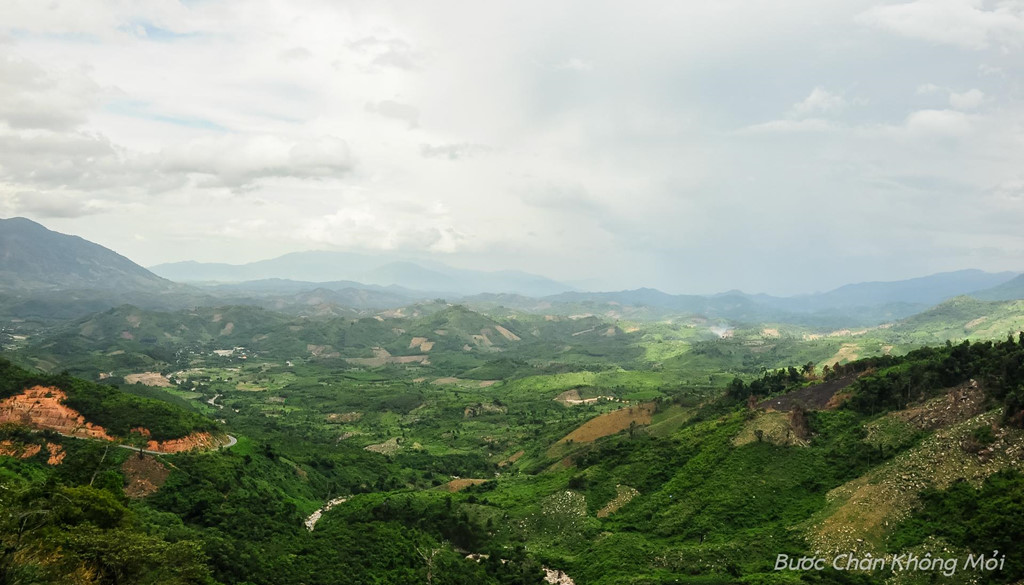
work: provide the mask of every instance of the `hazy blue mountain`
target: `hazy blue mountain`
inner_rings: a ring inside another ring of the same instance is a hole
[[[180,290],[179,286],[152,273],[139,265],[109,249],[81,238],[52,231],[34,221],[20,218],[0,219],[0,290],[10,292],[67,290],[95,290],[123,292],[166,292]]]
[[[953,297],[993,287],[1014,279],[1020,273],[1010,272],[991,273],[973,269],[967,269],[896,281],[849,284],[827,292],[784,298],[779,298],[760,295],[756,297],[760,302],[788,310],[805,312],[825,309],[867,307],[898,303],[928,307]]]
[[[995,301],[1000,300],[1015,300],[1024,299],[1024,275],[1019,275],[1012,279],[990,288],[971,292],[970,296],[978,299]]]
[[[650,288],[611,292],[567,292],[536,299],[508,296],[477,297],[472,300],[483,305],[499,305],[523,311],[566,314],[586,312],[597,314],[623,313],[622,307],[648,307],[646,317],[653,318],[673,314],[691,314],[751,323],[776,321],[815,326],[862,326],[897,320],[920,312],[948,299],[1001,283],[1002,287],[989,294],[1003,296],[986,298],[1024,298],[1024,277],[1015,278],[1016,272],[989,273],[978,270],[963,270],[892,282],[874,282],[851,284],[827,292],[789,297],[778,297],[762,294],[753,295],[734,290],[712,295],[674,295]]]
[[[362,275],[363,280],[367,282],[385,284],[393,284],[424,291],[448,291],[454,293],[463,292],[459,283],[455,282],[451,277],[443,273],[425,268],[412,262],[403,261],[385,264],[367,272]]]
[[[383,259],[373,256],[341,252],[321,251],[307,251],[287,254],[271,259],[244,264],[206,263],[191,261],[161,264],[149,268],[159,275],[178,282],[214,282],[227,283],[275,279],[283,279],[310,282],[320,282],[358,280],[355,275],[362,274],[386,263]]]
[[[214,293],[275,294],[291,294],[307,292],[317,289],[324,289],[336,291],[348,289],[359,289],[384,292],[409,298],[422,298],[422,293],[411,289],[394,285],[385,286],[359,283],[354,281],[311,282],[274,278],[250,281],[210,284],[200,284],[197,288]]]
[[[339,281],[324,283],[316,283],[278,279],[267,279],[255,281],[209,285],[197,285],[200,289],[217,297],[234,303],[258,305],[276,310],[292,312],[306,312],[311,309],[316,313],[333,312],[328,305],[362,310],[369,309],[390,309],[405,306],[431,297],[426,294],[396,286],[365,285],[350,281]]]
[[[394,285],[434,294],[463,295],[491,292],[506,292],[537,296],[544,296],[570,290],[571,287],[541,276],[517,271],[486,271],[455,269],[436,262],[421,263],[406,260],[396,261],[390,257],[326,251],[312,251],[287,254],[277,258],[241,265],[182,262],[154,266],[151,270],[167,278],[181,282],[218,282],[225,283],[272,279],[286,279],[310,282],[352,281],[378,285]]]

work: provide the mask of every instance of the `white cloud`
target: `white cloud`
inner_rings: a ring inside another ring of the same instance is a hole
[[[936,254],[934,247],[946,241],[966,242],[985,225],[999,225],[999,237],[1014,238],[1024,210],[1008,201],[998,223],[980,221],[967,203],[997,184],[1013,185],[1024,153],[1018,130],[1024,123],[1014,5],[1004,1],[878,3],[872,0],[675,3],[641,2],[629,11],[586,2],[407,5],[319,0],[225,2],[43,2],[11,0],[4,5],[0,52],[18,57],[0,64],[0,211],[18,208],[150,263],[193,258],[239,262],[315,246],[436,251],[467,267],[525,269],[571,279],[603,274],[621,286],[653,285],[680,291],[740,287],[807,290],[852,279],[906,276],[974,259],[968,242]],[[772,268],[780,257],[799,257],[818,268],[782,278]],[[907,50],[906,36],[931,41]]]
[[[424,157],[433,158],[445,158],[451,160],[456,160],[486,154],[493,152],[492,148],[482,144],[464,143],[456,143],[452,144],[421,144],[420,151]]]
[[[78,194],[59,192],[18,192],[9,198],[8,206],[12,214],[49,218],[75,218],[98,214],[108,210],[112,207],[109,202]]]
[[[905,124],[906,129],[912,133],[935,136],[948,136],[953,137],[966,135],[972,131],[972,124],[970,116],[958,111],[950,110],[929,110],[913,111],[907,118]]]
[[[304,47],[292,47],[292,48],[285,50],[280,53],[280,58],[285,61],[301,61],[312,58],[312,53]]]
[[[964,110],[972,110],[978,108],[985,100],[985,95],[981,90],[975,89],[971,89],[961,93],[951,93],[949,100],[951,106],[957,109]]]
[[[118,191],[126,190],[159,191],[181,186],[184,181],[175,181],[157,173],[138,158],[117,147],[104,137],[80,131],[62,133],[45,131],[28,134],[0,133],[0,181],[28,191],[59,190],[69,189],[81,192],[113,190]]]
[[[372,36],[368,36],[348,43],[348,47],[352,49],[362,57],[364,66],[371,67],[390,67],[410,71],[418,69],[424,57],[407,41],[400,38],[380,38]]]
[[[294,140],[272,135],[245,136],[227,135],[200,139],[168,148],[161,152],[153,163],[165,172],[194,175],[201,175],[199,185],[206,187],[228,187],[236,189],[251,187],[260,179],[275,177],[306,179],[316,178],[339,177],[350,171],[353,163],[350,151],[345,141],[335,137],[327,136],[310,139]]]
[[[465,237],[449,224],[450,220],[442,207],[418,214],[398,209],[375,209],[370,204],[342,208],[333,213],[307,223],[302,229],[301,237],[315,243],[328,244],[344,248],[380,251],[422,251],[442,253],[451,253],[458,250]]]
[[[419,110],[415,107],[411,105],[392,100],[380,100],[382,101],[366,103],[366,110],[384,117],[404,121],[410,129],[417,127],[419,122]]]
[[[749,126],[740,130],[739,133],[744,134],[779,133],[818,133],[831,131],[840,128],[837,124],[829,120],[818,118],[804,118],[800,119],[786,119],[774,120]]]
[[[581,72],[589,72],[594,70],[594,65],[582,59],[576,57],[572,57],[558,64],[555,69],[557,69]]]
[[[860,22],[912,38],[953,45],[976,50],[997,46],[1017,48],[1024,42],[1024,3],[1019,0],[1002,0],[995,2],[992,9],[986,9],[983,0],[915,0],[911,2],[875,6],[857,16]]]
[[[839,111],[845,108],[848,104],[845,98],[841,95],[830,92],[820,86],[814,88],[808,96],[800,102],[794,105],[791,111],[792,115],[796,117],[805,117],[819,114]]]
[[[58,130],[77,127],[84,122],[89,111],[98,105],[101,89],[79,69],[72,68],[61,71],[50,72],[14,54],[4,51],[0,46],[0,118],[10,128],[19,129],[36,128]]]

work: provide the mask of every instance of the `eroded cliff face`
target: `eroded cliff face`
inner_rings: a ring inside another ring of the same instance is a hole
[[[34,386],[19,394],[0,401],[0,423],[15,423],[38,429],[54,431],[66,436],[111,441],[119,440],[108,434],[104,428],[89,422],[77,411],[62,403],[67,397],[65,392],[55,387]],[[162,441],[148,440],[145,450],[163,453],[177,453],[194,449],[203,450],[216,448],[223,444],[223,440],[207,432],[192,434],[176,439]],[[131,429],[131,434],[137,434],[148,438],[151,434],[149,430],[141,427]]]
[[[146,449],[163,453],[175,453],[193,450],[203,450],[214,449],[223,444],[223,441],[206,432],[200,433],[192,433],[184,437],[160,442],[151,440],[147,443]]]
[[[64,391],[54,387],[33,386],[22,393],[0,401],[0,423],[16,423],[44,430],[52,430],[67,436],[115,441],[103,428],[86,421],[81,414],[62,403],[67,397]]]

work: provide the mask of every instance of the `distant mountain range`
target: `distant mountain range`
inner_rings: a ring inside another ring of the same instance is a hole
[[[153,272],[173,281],[195,283],[235,283],[258,280],[283,279],[319,283],[335,281],[353,281],[374,285],[393,285],[432,294],[454,295],[505,292],[534,296],[545,296],[571,290],[569,286],[541,276],[519,271],[497,271],[491,272],[453,268],[431,261],[428,267],[409,261],[396,261],[368,255],[328,251],[310,251],[287,254],[278,258],[239,265],[196,262],[192,261],[164,264],[151,267]]]
[[[1024,299],[1024,275],[1012,272],[990,273],[978,270],[963,270],[898,281],[850,284],[828,292],[786,297],[730,291],[713,295],[675,295],[648,288],[611,292],[582,292],[550,279],[521,271],[483,271],[456,269],[434,262],[395,262],[368,255],[325,251],[292,253],[273,259],[241,265],[182,262],[152,267],[157,275],[108,249],[78,237],[57,233],[25,218],[0,220],[0,312],[9,315],[78,315],[127,302],[152,309],[221,304],[255,305],[300,314],[338,315],[396,308],[439,297],[481,308],[570,315],[595,314],[616,318],[657,319],[686,314],[746,323],[785,322],[821,327],[870,325],[905,318],[961,294],[984,300]],[[197,283],[190,287],[173,281]]]
[[[834,308],[847,308],[864,307],[898,303],[913,305],[931,306],[955,296],[974,293],[1002,285],[1020,274],[1015,272],[990,273],[974,269],[968,269],[891,282],[869,282],[846,285],[828,292],[784,298],[776,298],[760,295],[754,296],[768,304],[789,310],[803,312]]]
[[[1024,277],[1012,272],[989,273],[978,270],[962,270],[899,281],[862,283],[847,285],[828,292],[790,297],[778,297],[732,291],[711,295],[673,295],[649,288],[612,292],[566,292],[537,299],[513,295],[478,295],[469,300],[481,306],[501,306],[531,312],[574,313],[588,313],[656,318],[681,313],[746,322],[784,322],[814,326],[864,326],[900,319],[920,312],[953,297],[966,295],[995,300],[1024,299]],[[647,313],[638,313],[635,308],[647,308]]]

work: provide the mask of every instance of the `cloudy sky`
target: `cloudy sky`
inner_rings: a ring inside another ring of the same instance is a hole
[[[23,216],[110,247],[144,265],[189,259],[241,263],[306,249],[334,249],[425,257],[466,268],[525,270],[602,289],[653,286],[671,292],[711,292],[734,288],[783,294],[828,289],[848,282],[902,278],[961,268],[1024,271],[1024,0],[801,0],[685,2],[375,2],[239,0],[4,0],[0,22],[0,217]]]

